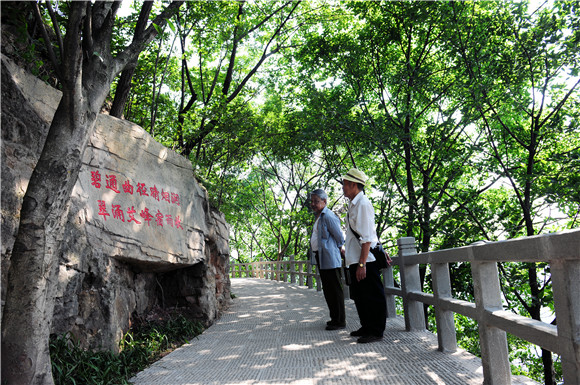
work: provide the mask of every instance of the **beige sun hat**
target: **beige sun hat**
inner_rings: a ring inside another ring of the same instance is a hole
[[[351,168],[346,175],[342,176],[342,179],[362,184],[364,186],[366,183],[368,179],[367,175],[363,172],[359,170],[356,168]]]

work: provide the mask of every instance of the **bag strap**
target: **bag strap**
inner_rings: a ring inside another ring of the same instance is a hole
[[[349,216],[347,213],[347,219],[346,217],[347,225],[348,227],[351,231],[356,237],[358,240],[360,237],[360,236],[350,225]]]
[[[356,237],[358,239],[360,239],[360,235],[350,226],[349,216],[347,213],[347,225],[348,227],[351,231]],[[380,240],[378,238],[377,245],[382,244]]]
[[[351,231],[357,238],[358,239],[360,239],[360,235],[350,226],[350,223],[348,213],[347,216],[347,225],[348,227]],[[390,266],[392,262],[392,260],[387,251],[383,249],[383,251],[385,255],[388,267],[389,266]],[[382,245],[381,241],[379,239],[375,247],[379,246],[377,245]]]

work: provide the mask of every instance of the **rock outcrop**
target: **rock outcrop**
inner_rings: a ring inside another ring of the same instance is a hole
[[[129,122],[101,114],[83,159],[83,165],[71,197],[71,206],[60,253],[59,289],[53,320],[53,332],[59,334],[70,332],[87,348],[117,350],[119,340],[128,329],[133,318],[142,316],[155,307],[185,307],[206,325],[211,324],[227,305],[230,297],[228,227],[223,214],[211,208],[206,190],[195,179],[190,162],[157,142],[141,128]],[[29,178],[40,154],[52,117],[61,97],[60,92],[26,73],[2,56],[2,287],[5,287],[11,252],[18,226],[19,211]]]

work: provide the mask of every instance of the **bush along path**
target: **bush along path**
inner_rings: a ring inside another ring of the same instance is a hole
[[[152,320],[140,320],[133,325],[120,342],[120,354],[115,354],[108,351],[90,351],[83,349],[71,335],[67,334],[52,338],[50,344],[50,351],[54,381],[55,385],[66,385],[73,384],[94,385],[129,384],[128,380],[133,376],[178,347],[186,343],[203,332],[204,328],[201,322],[190,319],[181,312],[174,310]]]

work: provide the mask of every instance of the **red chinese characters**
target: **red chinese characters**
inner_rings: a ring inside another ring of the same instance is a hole
[[[105,200],[97,200],[98,214],[103,220],[112,219],[125,223],[132,223],[138,225],[145,224],[157,227],[161,229],[166,228],[183,229],[181,217],[165,212],[165,209],[156,207],[152,209],[157,211],[155,214],[150,211],[151,207],[145,207],[138,213],[133,204],[129,207],[124,207],[114,200],[108,205]],[[119,180],[116,174],[110,173],[104,174],[104,188],[117,194],[125,194],[143,199],[146,205],[148,199],[150,203],[158,203],[165,202],[170,205],[181,206],[179,194],[163,189],[160,191],[156,184],[147,186],[145,182],[133,182],[129,179]],[[97,189],[101,189],[103,180],[103,176],[99,170],[90,171],[90,185]]]
[[[156,186],[150,188],[151,197],[159,201],[159,192]]]
[[[131,206],[128,210],[127,208],[127,213],[129,216],[128,222],[134,222],[137,224],[141,224],[135,217],[136,211],[134,208],[134,206]]]
[[[145,208],[145,209],[141,211],[140,215],[147,224],[149,226],[151,221],[153,217],[153,215],[149,212],[148,208]]]
[[[101,186],[101,176],[99,172],[100,171],[91,171],[91,185],[97,188],[100,188]]]
[[[180,199],[178,194],[172,193],[171,194],[171,203],[173,203],[179,206],[180,206]]]
[[[137,193],[138,193],[142,196],[149,196],[147,189],[144,183],[137,183]]]
[[[99,209],[98,215],[104,216],[103,217],[103,218],[106,222],[107,216],[111,216],[110,215],[107,211],[106,206],[106,202],[102,201],[103,200],[99,200],[97,201]]]
[[[167,203],[171,203],[170,200],[170,193],[162,190],[162,198],[163,200],[169,202]]]
[[[107,188],[117,193],[121,193],[120,192],[117,187],[117,180],[115,175],[106,175],[106,188]]]
[[[120,220],[123,222],[125,222],[124,213],[120,205],[113,204],[112,206],[113,210],[113,218]]]
[[[133,195],[134,188],[132,184],[131,184],[129,180],[126,180],[122,187],[123,187],[123,191],[128,194]]]

